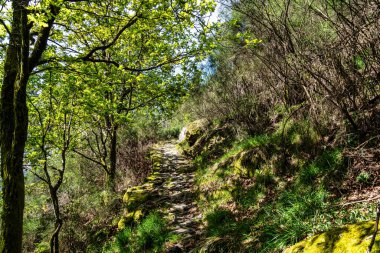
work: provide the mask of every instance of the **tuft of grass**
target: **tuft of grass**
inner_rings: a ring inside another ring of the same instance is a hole
[[[138,225],[136,230],[137,240],[136,238],[137,249],[144,251],[149,250],[156,252],[160,250],[166,240],[168,234],[165,227],[165,223],[158,213],[151,213],[147,218],[143,220],[141,224]]]
[[[104,247],[102,252],[109,253],[113,252],[116,253],[124,253],[147,252],[160,252],[162,249],[165,242],[168,241],[173,240],[173,236],[169,235],[166,225],[164,220],[157,212],[150,213],[144,220],[134,228],[128,227],[117,233],[113,241],[107,243]]]
[[[317,179],[323,179],[323,184],[328,185],[330,181],[334,181],[343,178],[345,170],[345,161],[344,161],[341,149],[332,149],[323,151],[321,155],[317,156],[310,164],[303,167],[301,167],[299,174],[299,183],[306,185],[318,183],[322,183]]]
[[[360,183],[366,184],[368,183],[371,176],[370,173],[366,172],[368,171],[363,171],[356,177],[356,181]]]
[[[320,136],[314,128],[313,128],[311,123],[307,120],[301,120],[285,119],[278,123],[277,130],[273,134],[272,139],[276,140],[277,144],[290,150],[292,153],[297,154],[306,152],[313,153],[318,146],[320,140]]]
[[[50,252],[49,249],[50,251],[50,244],[47,242],[40,242],[42,243],[38,243],[36,246],[35,252],[37,253],[41,253]]]
[[[227,235],[233,231],[234,231],[235,225],[234,227],[235,221],[235,220],[234,216],[231,211],[227,210],[219,209],[220,210],[216,210],[213,212],[208,214],[206,217],[207,224],[209,229],[207,231],[209,235],[214,236],[223,236]]]

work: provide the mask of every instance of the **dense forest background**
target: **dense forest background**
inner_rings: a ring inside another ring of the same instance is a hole
[[[105,1],[69,0],[52,1],[2,0],[1,5],[0,27],[1,89],[1,151],[2,199],[0,203],[2,216],[0,249],[5,252],[159,252],[165,241],[176,239],[160,238],[165,234],[153,229],[164,224],[158,217],[150,216],[143,222],[131,225],[136,231],[119,229],[118,224],[124,210],[122,196],[126,189],[143,183],[154,167],[150,156],[152,144],[165,140],[177,139],[183,127],[201,129],[193,142],[179,144],[185,154],[193,159],[197,171],[198,201],[206,226],[205,236],[198,246],[198,251],[215,252],[279,252],[310,235],[341,225],[373,219],[379,187],[380,89],[380,2],[376,0],[351,0],[305,1],[276,0],[254,1],[247,0],[193,1],[109,0]],[[159,239],[154,240],[143,233],[154,232]]]

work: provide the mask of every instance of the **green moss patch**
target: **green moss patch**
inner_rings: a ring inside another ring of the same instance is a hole
[[[363,222],[336,228],[320,234],[313,236],[302,241],[287,249],[284,253],[344,253],[342,252],[349,253],[366,252],[372,238],[375,223],[371,221],[369,222]],[[371,253],[380,253],[380,235],[378,235]]]

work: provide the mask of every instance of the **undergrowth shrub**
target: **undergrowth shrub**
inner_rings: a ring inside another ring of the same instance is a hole
[[[212,55],[209,67],[213,68],[214,74],[210,76],[202,89],[188,99],[184,104],[187,112],[190,112],[193,118],[205,118],[211,121],[228,121],[232,123],[242,131],[250,135],[259,134],[264,132],[271,127],[270,110],[272,106],[278,102],[277,97],[271,95],[266,84],[258,79],[255,70],[257,69],[256,64],[250,59],[245,57],[233,56],[234,62],[226,60],[222,55]]]
[[[173,126],[169,128],[162,128],[158,133],[159,140],[160,139],[167,140],[174,139],[178,139],[179,136],[182,128],[181,126],[177,125],[178,126]]]
[[[312,123],[309,121],[304,119],[302,120],[298,120],[289,118],[285,118],[279,122],[276,130],[273,136],[281,147],[291,149],[291,152],[295,153],[306,152],[314,152],[319,147],[320,137],[313,127]]]
[[[123,191],[126,188],[131,185],[135,185],[141,183],[151,171],[152,165],[151,161],[149,158],[150,147],[154,140],[148,139],[140,139],[127,139],[122,143],[118,149],[118,188]]]

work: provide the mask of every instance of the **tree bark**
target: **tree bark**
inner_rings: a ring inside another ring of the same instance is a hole
[[[22,251],[23,215],[25,196],[23,168],[23,155],[27,136],[28,114],[26,103],[26,87],[29,77],[29,30],[27,26],[27,0],[15,0],[12,2],[13,14],[12,27],[4,65],[4,77],[1,92],[1,173],[3,180],[3,207],[0,246],[0,252],[18,253]]]

